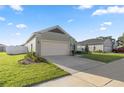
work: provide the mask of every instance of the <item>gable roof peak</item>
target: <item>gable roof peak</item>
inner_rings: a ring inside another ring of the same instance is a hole
[[[39,30],[41,31],[37,31],[33,33],[32,33],[31,37],[26,41],[27,42],[23,44],[25,44],[29,41],[35,36],[39,34],[46,33],[44,32],[49,32],[51,30],[58,29],[64,33],[69,37],[75,40],[76,41],[73,37],[66,32],[61,26],[57,25],[54,26],[50,27],[49,27],[45,29]]]
[[[58,25],[54,25],[56,26],[49,27],[36,32],[33,33],[42,33],[47,32],[51,30],[58,29],[64,32],[65,34],[66,32]]]

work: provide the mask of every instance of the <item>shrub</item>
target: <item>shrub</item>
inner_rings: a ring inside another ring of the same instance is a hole
[[[112,51],[118,53],[124,53],[124,47],[120,47],[122,48],[113,49]]]
[[[83,51],[76,51],[76,54],[80,54],[78,55],[83,54],[87,54],[87,52]],[[92,52],[88,52],[88,54],[90,53]]]
[[[89,48],[87,44],[85,47],[85,53],[89,53]]]
[[[112,52],[117,53],[117,49],[113,49]]]
[[[47,60],[41,57],[35,56],[37,55],[33,52],[28,52],[30,53],[27,53],[25,57],[23,58],[25,59],[19,60],[19,63],[23,64],[27,64],[36,63],[44,62],[48,63]]]
[[[76,54],[82,54],[82,51],[76,51]]]
[[[98,51],[94,51],[97,53],[105,53],[101,50],[96,50]]]

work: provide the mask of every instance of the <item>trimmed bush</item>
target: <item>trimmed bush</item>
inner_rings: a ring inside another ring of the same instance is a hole
[[[19,63],[23,64],[27,64],[36,63],[47,62],[47,60],[41,57],[37,57],[35,53],[34,52],[31,52],[27,53],[25,57],[23,58],[25,59],[19,60]]]
[[[83,54],[90,54],[92,52],[88,52],[88,53],[84,51],[76,51],[76,54],[80,54],[78,55]]]
[[[100,53],[106,53],[101,50],[98,50],[93,52]]]

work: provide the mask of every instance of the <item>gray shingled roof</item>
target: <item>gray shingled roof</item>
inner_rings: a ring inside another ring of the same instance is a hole
[[[1,46],[3,47],[7,45],[1,44],[0,45]]]
[[[58,25],[50,27],[49,27],[45,29],[35,32],[30,36],[32,37],[28,37],[30,38],[23,44],[22,45],[26,44],[27,43],[33,38],[37,35],[35,34],[41,34],[45,32],[47,32],[51,30],[58,29],[62,31],[62,32],[66,34],[70,37],[76,41],[76,40],[65,31],[64,30],[63,28],[62,28]]]
[[[90,39],[80,42],[78,42],[78,44],[83,45],[88,45],[86,44],[90,45],[101,44],[103,44],[105,40],[106,39]]]
[[[0,45],[4,45],[5,44],[0,44]]]

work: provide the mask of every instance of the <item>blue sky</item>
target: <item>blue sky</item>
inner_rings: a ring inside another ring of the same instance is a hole
[[[124,6],[90,6],[92,5],[78,6],[75,5],[71,6],[46,6],[47,5],[41,6],[36,5],[32,6],[26,5],[28,6],[22,6],[16,5],[18,6],[0,6],[0,43],[6,44],[9,45],[15,45],[22,44],[30,37],[33,32],[41,30],[45,28],[50,27],[55,25],[59,25],[72,36],[78,41],[87,40],[85,39],[94,38],[100,36],[111,36],[114,38],[116,38],[121,35],[124,31],[124,25],[123,27],[124,21]]]

